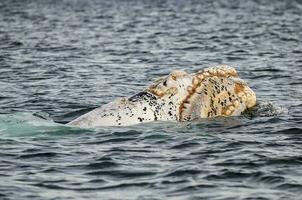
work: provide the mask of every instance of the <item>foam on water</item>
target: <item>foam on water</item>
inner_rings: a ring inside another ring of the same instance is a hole
[[[256,106],[253,107],[245,112],[243,115],[249,117],[268,117],[273,116],[284,115],[288,114],[289,111],[288,110],[286,107],[282,106],[273,105],[273,103],[271,102],[257,102]]]

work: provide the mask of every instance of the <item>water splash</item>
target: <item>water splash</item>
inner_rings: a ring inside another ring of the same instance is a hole
[[[288,112],[289,112],[287,108],[281,106],[275,105],[271,102],[257,102],[256,106],[248,110],[243,115],[249,118],[262,117],[269,117],[283,115],[288,114]]]
[[[22,112],[10,114],[0,114],[0,135],[13,137],[16,136],[35,136],[40,135],[38,136],[47,135],[59,135],[78,132],[81,130],[76,128],[66,126],[63,124],[56,123],[50,118],[45,119],[40,117],[38,113]]]

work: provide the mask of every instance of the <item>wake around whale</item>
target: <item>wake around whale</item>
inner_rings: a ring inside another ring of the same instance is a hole
[[[248,86],[246,82],[241,79],[234,68],[226,65],[221,65],[213,67],[205,68],[192,75],[183,71],[175,71],[164,77],[160,78],[143,91],[129,98],[121,98],[93,110],[68,123],[67,125],[85,128],[104,126],[124,126],[138,124],[138,123],[155,121],[159,120],[164,121],[188,121],[200,118],[211,118],[221,116],[238,116],[247,109],[256,105],[256,95]]]

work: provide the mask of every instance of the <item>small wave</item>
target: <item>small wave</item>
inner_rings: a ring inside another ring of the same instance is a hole
[[[302,190],[302,186],[301,184],[291,183],[283,183],[285,184],[281,184],[275,188],[281,190],[286,190],[294,192],[296,192],[300,193]]]
[[[287,129],[279,130],[272,133],[275,134],[291,134],[295,135],[296,134],[300,134],[302,133],[302,129],[298,128],[285,128]]]
[[[86,175],[103,176],[107,176],[119,178],[135,178],[139,177],[152,176],[157,174],[155,172],[145,171],[140,171],[134,170],[136,171],[124,170],[95,170],[97,171],[93,171],[85,173]]]
[[[237,172],[229,171],[227,170],[225,171],[220,174],[212,174],[207,176],[206,179],[209,180],[217,180],[234,179],[242,179],[250,177],[252,175],[251,173]]]
[[[30,158],[34,158],[38,157],[40,160],[40,158],[44,158],[44,157],[46,158],[53,157],[57,156],[57,153],[53,152],[42,152],[40,153],[33,153],[20,155],[19,158],[23,159],[26,158],[24,159]]]
[[[115,162],[109,161],[105,161],[101,162],[96,162],[90,163],[87,165],[86,166],[87,169],[96,169],[111,168],[116,167],[119,165]]]
[[[169,177],[176,177],[187,176],[185,177],[189,176],[193,176],[201,173],[202,171],[198,169],[178,169],[176,170],[171,172],[164,176]]]
[[[194,147],[199,146],[200,146],[200,143],[196,142],[191,142],[193,141],[189,142],[185,141],[186,142],[182,142],[172,146],[171,149],[185,149]]]

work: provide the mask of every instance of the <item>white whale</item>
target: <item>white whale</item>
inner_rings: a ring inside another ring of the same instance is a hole
[[[220,116],[238,116],[247,109],[253,107],[256,103],[256,95],[243,80],[239,78],[235,69],[226,65],[218,65],[220,66],[211,67],[203,69],[194,74],[190,74],[183,71],[175,71],[166,76],[159,79],[143,91],[131,97],[118,99],[110,103],[106,104],[87,113],[68,123],[68,125],[73,126],[86,128],[102,126],[127,126],[145,122],[158,121],[187,121],[199,118],[208,118]]]

